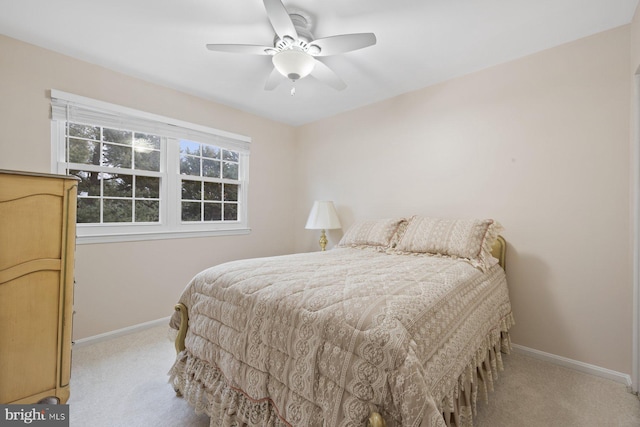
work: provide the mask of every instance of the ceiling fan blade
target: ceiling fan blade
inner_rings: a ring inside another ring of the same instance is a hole
[[[311,73],[312,76],[326,84],[337,90],[342,90],[347,87],[346,83],[332,70],[325,64],[319,60],[315,60],[315,64],[313,69]]]
[[[275,32],[280,39],[284,40],[286,35],[294,40],[298,39],[298,35],[293,23],[288,13],[281,0],[264,0],[264,5],[270,22]]]
[[[279,73],[277,69],[274,67],[271,72],[265,84],[265,90],[272,90],[276,88],[282,81],[283,80],[283,76]]]
[[[376,36],[372,33],[357,33],[355,34],[338,35],[317,39],[310,43],[313,49],[314,45],[320,48],[320,52],[312,55],[316,56],[326,56],[348,52],[364,48],[376,44]]]
[[[254,45],[230,44],[207,44],[206,46],[208,50],[221,52],[240,53],[244,54],[267,55],[271,55],[266,51],[270,49],[273,50],[273,47]]]

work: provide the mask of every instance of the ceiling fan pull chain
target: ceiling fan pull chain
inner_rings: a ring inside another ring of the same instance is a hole
[[[293,86],[292,87],[290,91],[290,95],[293,96],[295,95],[296,91],[295,85]]]

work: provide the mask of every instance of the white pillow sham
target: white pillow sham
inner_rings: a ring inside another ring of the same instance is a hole
[[[405,218],[388,218],[386,219],[364,220],[358,221],[351,226],[344,235],[337,245],[342,247],[349,246],[365,246],[392,247],[395,243],[395,236],[401,224],[407,221]]]
[[[396,246],[396,250],[400,252],[434,254],[469,259],[475,265],[484,269],[490,266],[492,246],[502,229],[499,223],[491,219],[463,219],[435,218],[419,216],[414,216],[409,221],[404,232]]]

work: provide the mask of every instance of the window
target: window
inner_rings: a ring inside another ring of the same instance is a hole
[[[77,214],[78,242],[120,241],[248,232],[247,219],[247,202],[249,138],[149,114],[57,91],[52,91],[52,167],[54,172],[71,174],[79,178]]]
[[[79,178],[78,192],[77,223],[82,224],[139,223],[160,223],[161,149],[162,145],[160,136],[98,126],[67,122],[65,130],[66,154],[68,173]]]
[[[183,176],[181,182],[181,211],[182,221],[188,222],[225,221],[236,221],[238,217],[238,196],[240,191],[239,170],[239,153],[209,145],[186,140],[180,140],[180,172]]]

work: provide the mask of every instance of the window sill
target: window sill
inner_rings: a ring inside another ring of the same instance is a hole
[[[76,238],[76,245],[91,244],[110,243],[157,240],[176,239],[185,239],[206,237],[236,235],[245,235],[250,233],[251,228],[238,228],[236,229],[212,230],[184,231],[141,232],[136,233],[106,234],[78,235]]]

